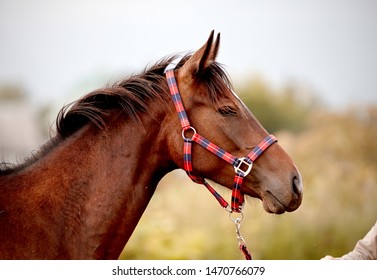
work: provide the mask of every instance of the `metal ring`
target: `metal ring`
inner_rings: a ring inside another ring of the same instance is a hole
[[[229,214],[229,218],[233,223],[238,224],[243,220],[244,216],[242,211],[238,212],[239,213],[235,212],[230,212]],[[241,215],[238,217],[233,218],[232,215],[233,213]]]
[[[183,129],[182,132],[182,138],[185,140],[192,140],[192,136],[191,138],[185,137],[185,134],[186,132],[191,130],[194,136],[196,133],[197,133],[195,129],[196,128],[194,128],[191,126],[188,127]]]

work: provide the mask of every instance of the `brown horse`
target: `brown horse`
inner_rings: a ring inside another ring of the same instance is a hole
[[[57,134],[36,154],[19,166],[1,165],[0,178],[0,259],[116,259],[129,239],[148,204],[161,178],[170,171],[183,167],[183,142],[180,123],[170,96],[164,70],[175,57],[170,57],[160,61],[140,74],[132,76],[111,86],[90,93],[61,110],[57,118]],[[268,134],[233,92],[227,74],[215,60],[219,46],[219,34],[214,41],[213,31],[206,44],[192,55],[186,55],[176,66],[175,74],[184,105],[191,122],[198,132],[232,154],[238,156],[244,156]],[[302,201],[302,186],[300,174],[292,160],[278,144],[274,144],[256,161],[252,172],[245,178],[241,189],[244,194],[261,199],[266,212],[279,214],[297,209]],[[193,173],[212,180],[228,188],[232,187],[234,170],[232,166],[198,146],[193,146]]]

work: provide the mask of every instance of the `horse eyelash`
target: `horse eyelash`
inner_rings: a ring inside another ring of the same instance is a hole
[[[237,114],[237,110],[229,106],[226,106],[222,107],[217,110],[219,114],[220,113],[223,116],[236,116]]]

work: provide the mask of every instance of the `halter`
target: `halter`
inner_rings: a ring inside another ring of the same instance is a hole
[[[270,134],[266,137],[248,154],[244,157],[239,158],[232,155],[196,132],[195,128],[191,126],[180,95],[174,73],[174,67],[169,65],[166,69],[165,73],[171,96],[177,112],[182,128],[182,135],[184,142],[184,169],[191,180],[196,183],[204,185],[213,195],[224,209],[229,212],[230,218],[236,225],[236,231],[240,249],[244,254],[247,259],[251,259],[251,255],[248,253],[244,239],[240,234],[240,223],[243,217],[242,210],[244,202],[244,195],[241,191],[242,181],[251,171],[255,160],[269,147],[277,141],[276,137]],[[193,170],[192,163],[192,145],[193,141],[230,164],[235,168],[235,175],[232,189],[231,204],[230,208],[227,201],[202,177],[192,174]],[[241,214],[241,217],[233,219],[231,215],[233,212]]]

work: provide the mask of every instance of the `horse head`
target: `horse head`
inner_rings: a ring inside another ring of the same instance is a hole
[[[192,55],[179,63],[175,70],[174,74],[183,105],[192,126],[201,135],[234,156],[241,158],[250,152],[263,139],[268,136],[267,132],[239,98],[232,89],[230,80],[220,64],[216,60],[220,43],[220,33],[215,40],[213,30],[208,41]],[[300,206],[303,194],[302,187],[302,179],[299,171],[291,158],[278,143],[273,143],[255,162],[250,173],[244,178],[241,188],[242,193],[262,200],[264,208],[269,213],[281,214],[287,211],[293,211]],[[197,145],[192,148],[192,173],[203,178],[207,178],[228,188],[232,188],[235,171],[232,165]],[[177,133],[170,133],[170,141],[171,153],[175,162],[179,167],[183,168],[182,140],[181,133],[182,128],[176,118],[172,118],[170,125],[172,131]],[[186,133],[191,134],[194,132],[190,129]]]

